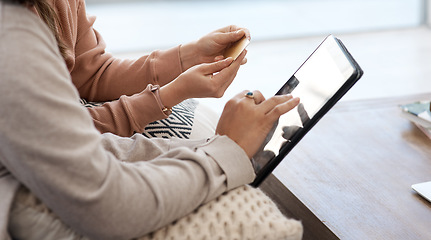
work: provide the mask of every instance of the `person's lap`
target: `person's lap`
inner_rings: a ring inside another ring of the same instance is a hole
[[[303,230],[301,222],[284,217],[275,204],[261,190],[246,186],[232,190],[207,203],[188,215],[166,226],[138,239],[139,240],[184,239],[270,239],[297,240],[302,238]],[[10,213],[8,230],[13,239],[38,240],[90,240],[78,234],[65,224],[27,189],[22,186],[17,193]]]
[[[189,215],[167,226],[139,239],[142,240],[166,239],[167,235],[171,239],[268,239],[301,239],[303,230],[300,222],[285,218],[270,199],[260,190],[247,186],[233,190],[202,206]],[[9,231],[14,239],[22,239],[35,240],[44,239],[87,240],[87,238],[79,235],[66,225],[25,187],[21,187],[16,197],[10,213],[9,226]],[[214,135],[219,116],[214,111],[195,100],[191,99],[183,102],[173,108],[173,112],[168,118],[150,123],[142,134],[148,137],[198,139],[206,138]],[[82,104],[87,107],[93,107],[101,103],[91,103],[81,100]]]

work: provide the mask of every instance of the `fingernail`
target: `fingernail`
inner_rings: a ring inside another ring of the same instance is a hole
[[[229,57],[224,60],[227,62],[233,60],[233,58],[231,57]]]

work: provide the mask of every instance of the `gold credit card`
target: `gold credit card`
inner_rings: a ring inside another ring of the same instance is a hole
[[[249,39],[245,38],[247,37],[245,36],[239,40],[231,45],[225,52],[224,55],[225,58],[231,57],[235,60],[243,51],[249,44],[250,43]]]

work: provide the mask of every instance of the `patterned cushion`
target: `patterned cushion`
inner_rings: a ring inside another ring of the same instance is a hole
[[[248,239],[253,240],[257,239],[280,240],[297,240],[302,238],[303,230],[301,223],[298,221],[284,217],[272,200],[263,193],[260,189],[256,189],[249,186],[243,186],[222,195],[214,200],[199,208],[194,212],[187,216],[157,231],[139,239],[142,240],[185,239],[183,240],[200,239],[214,240],[223,239]]]
[[[168,118],[160,120],[153,122],[146,126],[143,135],[149,138],[155,137],[162,138],[169,138],[174,137],[186,139],[189,139],[191,134],[194,121],[194,116],[197,105],[198,106],[199,102],[193,99],[189,99],[180,103],[172,108],[172,114],[170,114]]]
[[[167,118],[153,122],[146,126],[143,135],[149,138],[155,137],[160,138],[169,138],[173,137],[187,139],[192,138],[196,139],[209,137],[214,134],[216,121],[214,122],[219,117],[212,110],[203,106],[195,99],[188,99],[173,107],[173,113]],[[103,105],[103,102],[89,102],[84,99],[79,100],[83,106],[90,108]],[[201,116],[196,120],[201,121],[196,124],[200,126],[204,125],[204,128],[196,129],[195,131],[195,115],[198,108]],[[210,132],[206,128],[212,129]],[[207,133],[203,135],[201,131]]]
[[[231,239],[240,239],[297,240],[302,238],[303,230],[301,223],[295,220],[285,218],[273,202],[260,190],[246,185],[233,190],[200,207],[194,212],[165,227],[138,239],[139,240],[161,240],[165,239],[178,240],[204,239],[208,240]],[[61,222],[58,217],[25,188],[21,187],[17,195],[11,210],[9,222],[9,232],[14,239],[41,240],[55,240],[59,239],[72,240],[88,240],[87,238],[80,236]]]

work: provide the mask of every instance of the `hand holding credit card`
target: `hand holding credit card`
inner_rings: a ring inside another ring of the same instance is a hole
[[[250,40],[245,37],[247,36],[245,36],[239,40],[231,45],[225,52],[224,55],[225,58],[232,57],[234,61],[235,60],[236,60],[239,55],[243,52],[245,48],[249,45],[250,41]]]

